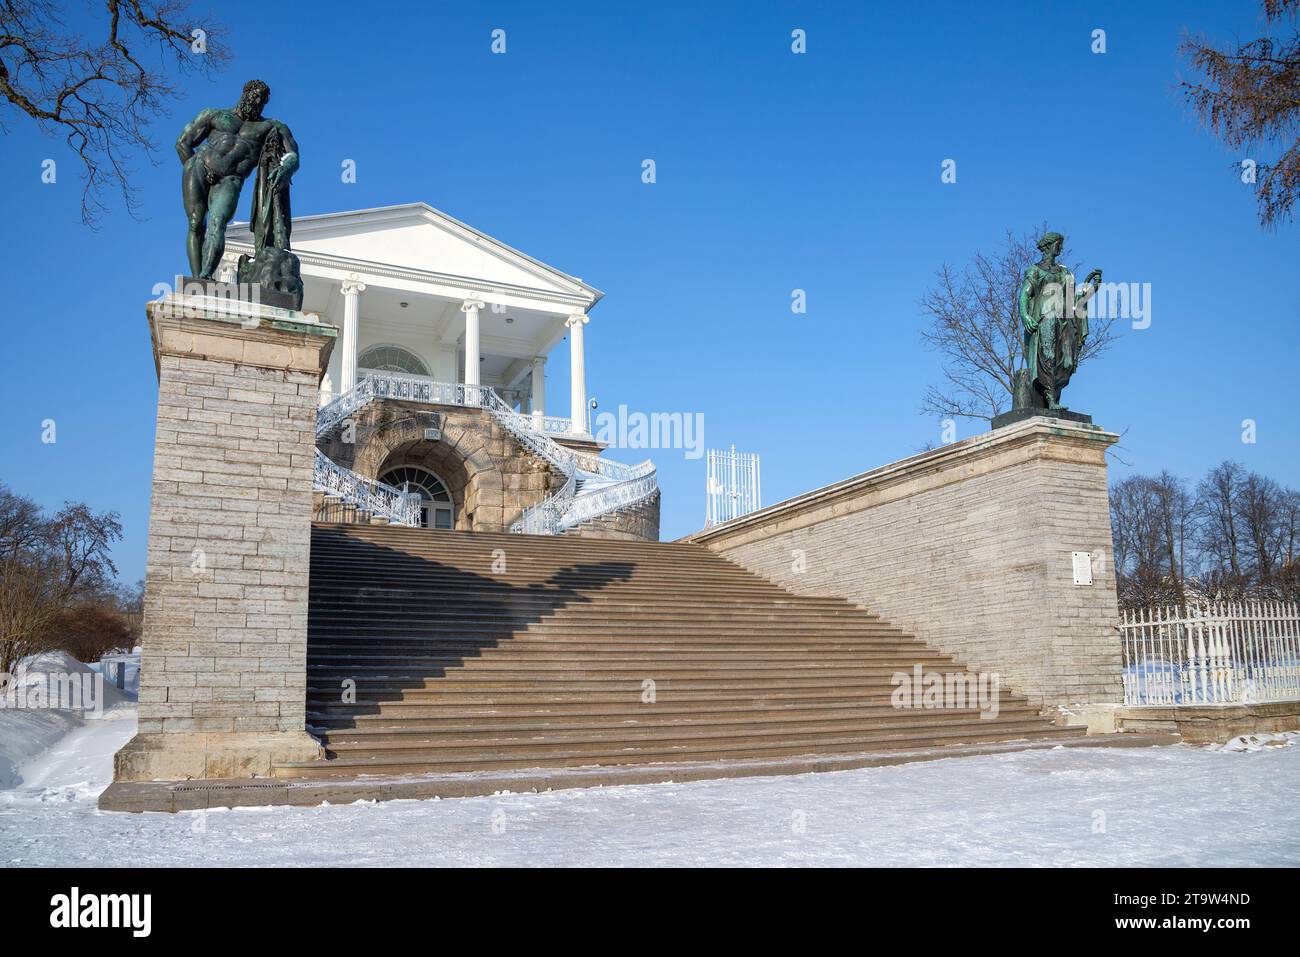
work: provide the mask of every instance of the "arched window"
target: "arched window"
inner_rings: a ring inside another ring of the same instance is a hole
[[[379,476],[379,481],[407,492],[418,493],[421,501],[420,518],[420,527],[443,529],[452,529],[454,525],[454,506],[453,501],[442,480],[428,470],[413,466],[404,466],[391,469]]]
[[[425,363],[413,352],[400,346],[389,344],[370,346],[358,356],[357,365],[359,370],[368,371],[391,372],[428,377],[429,371]]]

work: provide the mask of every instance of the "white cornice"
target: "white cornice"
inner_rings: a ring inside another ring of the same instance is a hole
[[[425,222],[458,236],[463,240],[479,246],[527,271],[573,289],[570,302],[596,304],[604,295],[601,291],[512,247],[425,203],[419,203],[294,217],[292,233],[303,238],[349,226],[373,228],[394,225],[405,222]],[[247,223],[232,223],[227,232],[227,243],[245,248],[250,247],[252,238]],[[443,277],[445,275],[412,268],[406,278]],[[565,293],[556,293],[549,290],[532,290],[550,297],[564,297]],[[499,287],[504,291],[509,287],[503,284],[482,287],[484,292]],[[307,263],[307,255],[294,250]],[[406,267],[382,267],[402,270]],[[530,287],[512,287],[518,291]],[[465,277],[446,276],[452,279],[461,279]]]
[[[390,265],[293,249],[302,264],[335,270],[348,274],[358,273],[455,288],[468,293],[492,294],[499,293],[554,305],[555,309],[541,311],[563,311],[567,314],[574,305],[594,306],[594,301],[581,293],[572,294],[498,282],[490,282],[470,277],[400,266]],[[230,239],[226,247],[241,252],[252,252],[253,243]],[[341,280],[349,277],[339,276]]]

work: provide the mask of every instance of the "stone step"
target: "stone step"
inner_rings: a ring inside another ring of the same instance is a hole
[[[620,728],[616,736],[607,728],[589,730],[555,729],[544,731],[477,731],[374,735],[353,741],[327,735],[327,751],[336,758],[457,757],[477,752],[498,756],[520,753],[539,755],[557,752],[607,751],[613,748],[634,749],[724,745],[731,747],[772,743],[870,741],[927,735],[995,733],[1002,736],[1042,729],[1038,717],[983,720],[978,715],[950,716],[942,722],[841,721],[705,727],[679,725]]]
[[[651,764],[668,761],[715,761],[814,754],[828,755],[897,749],[921,749],[944,746],[1068,737],[1068,730],[1041,725],[1031,728],[981,729],[977,726],[900,734],[862,734],[812,741],[794,741],[689,743],[608,749],[578,749],[540,753],[521,749],[519,753],[455,755],[441,751],[405,753],[400,756],[367,758],[353,757],[321,761],[284,763],[274,768],[275,777],[325,777],[339,775],[433,773],[442,771],[469,772],[494,770],[641,764]]]
[[[306,700],[310,723],[326,744],[328,760],[276,767],[275,774],[299,777],[503,772],[677,762],[731,762],[1069,738],[1009,689],[999,689],[996,717],[981,717],[973,701],[958,709],[895,708],[896,676],[919,665],[929,673],[962,674],[964,666],[864,608],[838,598],[796,596],[695,545],[551,538],[355,526],[314,527]],[[493,574],[493,561],[505,550],[508,574]],[[653,679],[654,703],[646,703],[647,678]]]
[[[945,657],[916,640],[844,637],[836,640],[791,639],[779,635],[721,639],[710,637],[691,639],[674,636],[655,638],[599,638],[576,630],[568,635],[554,636],[538,635],[522,632],[499,639],[458,639],[414,637],[399,639],[358,638],[344,633],[332,635],[313,634],[313,648],[321,654],[344,655],[394,654],[478,656],[504,647],[519,655],[554,654],[564,655],[611,654],[655,656],[714,655],[731,658],[752,655],[767,657],[779,654],[802,655],[812,649],[829,656],[878,656],[896,654]]]
[[[349,571],[313,572],[312,576],[324,590],[332,586],[342,589],[355,588],[358,575],[376,573],[375,585],[390,593],[405,589],[416,597],[444,597],[450,593],[466,592],[484,599],[512,595],[522,598],[530,593],[544,597],[563,597],[576,594],[587,595],[598,592],[623,600],[660,595],[668,588],[679,590],[685,598],[705,597],[726,599],[755,600],[788,599],[791,595],[778,593],[776,587],[760,580],[731,582],[687,574],[672,577],[652,575],[637,576],[558,572],[545,578],[526,578],[518,576],[490,578],[486,576],[442,571],[426,575],[398,571],[386,572],[361,562]]]
[[[940,724],[980,716],[978,708],[919,711],[897,709],[888,703],[872,707],[855,700],[838,702],[821,702],[814,708],[797,706],[761,708],[750,706],[673,707],[668,705],[644,705],[616,710],[557,712],[531,711],[512,714],[482,709],[468,709],[436,717],[397,719],[375,714],[333,719],[317,716],[312,726],[328,740],[363,740],[369,736],[419,734],[497,729],[548,731],[559,728],[608,731],[615,716],[619,729],[658,726],[701,726],[718,727],[796,723],[819,725],[824,722],[874,721],[884,724]],[[1040,714],[1030,705],[1017,702],[1001,702],[998,717],[1016,717],[1023,720],[1035,720]]]
[[[340,718],[378,716],[388,719],[434,717],[457,713],[525,714],[590,712],[622,715],[642,701],[641,693],[630,695],[626,690],[500,689],[463,688],[448,690],[442,688],[414,693],[409,697],[388,701],[343,704],[338,696],[322,696],[308,700],[308,711],[331,720]],[[655,709],[745,709],[762,710],[785,706],[796,707],[850,706],[884,708],[892,707],[889,693],[879,692],[873,698],[853,689],[847,692],[837,687],[822,686],[759,690],[747,689],[677,690],[657,697]]]
[[[369,668],[395,666],[411,669],[426,667],[470,667],[489,670],[524,667],[541,667],[563,669],[600,667],[637,668],[649,664],[668,669],[688,668],[778,669],[793,667],[817,668],[826,667],[849,668],[894,665],[898,663],[897,653],[890,651],[869,651],[821,652],[813,659],[790,649],[761,652],[751,650],[702,654],[669,650],[659,653],[606,651],[573,653],[555,643],[526,652],[511,648],[494,657],[492,648],[481,654],[443,654],[415,651],[398,654],[387,646],[384,654],[355,650],[337,652],[332,649],[318,649],[313,652],[312,663],[314,667],[326,669]],[[953,667],[952,658],[926,650],[910,656],[913,663],[935,670],[942,666]]]
[[[599,608],[579,602],[564,606],[572,619],[613,618],[631,621],[673,620],[688,616],[694,621],[721,621],[788,622],[786,621],[840,622],[899,631],[884,624],[880,619],[852,609],[823,609],[796,604],[756,608],[750,603],[738,604],[737,608],[719,608],[717,603],[702,600],[691,605],[665,609],[660,601],[620,602],[602,597]],[[405,598],[398,600],[367,596],[336,598],[323,596],[311,606],[325,619],[341,615],[382,613],[404,617],[429,610],[430,598]],[[527,596],[509,599],[508,607],[503,609],[501,601],[477,601],[457,595],[454,610],[457,619],[523,617],[537,610],[551,611],[552,600],[544,596]]]
[[[428,681],[507,682],[511,681],[580,682],[598,681],[639,682],[646,678],[654,678],[658,684],[682,687],[693,680],[744,681],[802,681],[806,679],[858,681],[875,681],[893,689],[890,678],[899,674],[912,675],[911,667],[903,668],[896,663],[855,664],[840,662],[805,661],[715,665],[687,663],[646,663],[631,661],[589,661],[561,665],[546,660],[526,662],[508,658],[492,662],[480,660],[450,664],[396,663],[357,664],[308,662],[307,670],[308,682],[333,678],[388,679],[394,687],[409,686],[410,679],[426,676]]]

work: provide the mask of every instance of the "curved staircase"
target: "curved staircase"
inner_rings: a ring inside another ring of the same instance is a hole
[[[377,398],[425,404],[482,408],[527,450],[548,462],[565,476],[566,482],[558,491],[531,508],[512,526],[511,532],[552,535],[643,502],[657,492],[656,471],[650,459],[633,467],[567,448],[551,439],[533,416],[515,411],[488,386],[444,383],[393,373],[373,373],[318,410],[315,435],[319,440]],[[346,505],[394,525],[418,526],[419,500],[398,489],[346,469],[316,450],[313,487]]]
[[[392,527],[318,525],[313,528],[307,688],[308,723],[325,745],[327,759],[277,766],[276,776],[309,778],[509,771],[636,766],[908,751],[997,742],[1057,741],[1083,732],[1054,726],[1022,698],[1002,689],[997,717],[982,718],[976,706],[935,711],[891,706],[892,676],[920,665],[925,671],[964,672],[962,665],[858,606],[839,599],[794,596],[696,544],[603,541],[471,532],[436,532]]]

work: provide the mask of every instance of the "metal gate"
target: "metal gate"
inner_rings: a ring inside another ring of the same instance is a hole
[[[729,450],[707,450],[707,494],[706,527],[711,527],[761,508],[760,463],[757,453],[738,453],[733,444]]]

